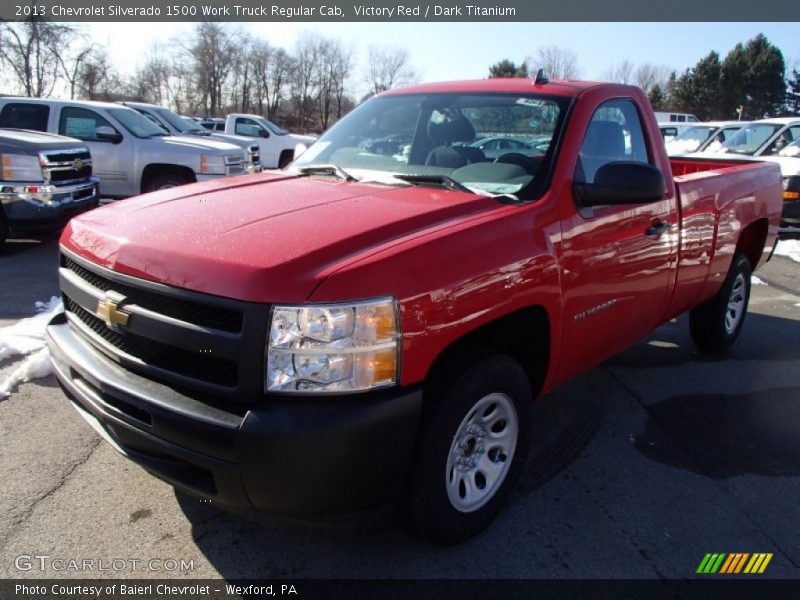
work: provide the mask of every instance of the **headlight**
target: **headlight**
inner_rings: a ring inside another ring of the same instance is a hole
[[[265,359],[265,391],[314,393],[356,391],[392,385],[397,382],[398,322],[395,302],[392,298],[349,304],[294,306],[274,306]]]
[[[200,174],[211,174],[224,175],[226,174],[225,165],[225,160],[224,156],[218,156],[202,154],[200,156]]]
[[[2,159],[2,179],[5,181],[43,181],[43,174],[40,162],[38,156],[32,156],[8,154],[3,154]]]

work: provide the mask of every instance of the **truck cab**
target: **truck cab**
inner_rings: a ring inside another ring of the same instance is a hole
[[[95,158],[95,173],[101,180],[101,195],[113,198],[127,197],[144,192],[245,173],[245,158],[241,148],[222,142],[203,139],[172,136],[132,109],[112,103],[86,101],[7,97],[0,97],[0,127],[22,128],[68,136],[79,140],[89,148]]]
[[[314,142],[315,138],[308,136],[292,134],[259,115],[234,113],[228,115],[225,121],[225,134],[257,138],[261,151],[261,159],[265,168],[285,168],[294,158],[298,145],[308,146]]]
[[[247,172],[260,172],[262,168],[260,156],[260,148],[255,138],[236,135],[230,135],[208,130],[201,126],[195,121],[183,117],[167,108],[149,103],[125,101],[119,103],[135,110],[172,135],[179,136],[196,136],[218,140],[238,146],[243,149],[247,157]]]

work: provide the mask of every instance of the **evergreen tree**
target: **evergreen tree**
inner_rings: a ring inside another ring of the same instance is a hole
[[[514,62],[507,59],[504,59],[489,67],[489,77],[492,78],[515,77],[528,77],[528,71],[527,64],[524,62],[517,66]]]
[[[787,81],[787,107],[792,114],[800,115],[800,73],[797,69],[793,69],[791,77]]]
[[[733,118],[737,117],[737,109],[741,107],[742,111],[741,118],[756,119],[781,113],[785,98],[785,62],[780,49],[770,43],[763,34],[759,34],[745,45],[739,44],[727,55],[722,65],[721,76],[721,106],[725,117]]]
[[[667,97],[665,92],[659,84],[654,84],[648,94],[648,99],[654,110],[657,111],[666,109],[666,105]]]

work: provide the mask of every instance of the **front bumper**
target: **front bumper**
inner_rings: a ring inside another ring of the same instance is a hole
[[[321,517],[366,512],[392,505],[401,494],[410,462],[423,397],[420,389],[400,389],[358,395],[322,398],[266,397],[262,405],[246,407],[201,400],[126,370],[91,348],[75,334],[62,313],[53,319],[47,329],[47,339],[59,383],[78,412],[118,450],[156,476],[181,489],[232,509],[262,511],[294,517]]]
[[[784,198],[781,221],[781,226],[791,226],[796,227],[800,226],[800,175],[796,175],[784,179]]]
[[[62,185],[42,184],[38,182],[22,182],[10,184],[0,184],[0,200],[6,218],[12,231],[19,232],[51,231],[62,228],[74,216],[96,207],[99,201],[98,187],[99,179],[93,176],[86,181],[70,185]]]

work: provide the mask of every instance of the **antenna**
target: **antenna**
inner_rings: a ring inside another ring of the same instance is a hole
[[[534,83],[537,84],[546,84],[550,81],[543,68],[539,68],[537,72]]]

